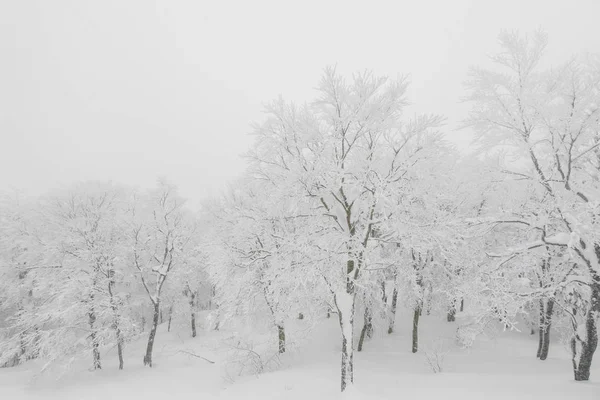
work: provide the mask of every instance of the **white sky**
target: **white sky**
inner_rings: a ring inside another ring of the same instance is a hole
[[[323,67],[337,63],[339,71],[348,73],[367,68],[383,75],[411,74],[410,100],[416,104],[413,111],[443,113],[449,118],[449,132],[466,115],[466,106],[458,103],[463,93],[462,86],[469,65],[486,63],[486,55],[495,51],[497,34],[504,28],[530,32],[540,26],[550,34],[549,59],[558,62],[580,51],[600,52],[600,0],[554,0],[326,1],[302,1],[82,0],[64,1],[0,0],[0,190],[12,187],[34,194],[76,180],[101,179],[150,187],[159,176],[170,178],[193,203],[222,189],[226,181],[243,171],[243,161],[238,157],[251,144],[249,122],[262,119],[262,104],[282,94],[286,99],[300,101],[311,100]],[[456,143],[466,144],[468,133],[450,132]]]

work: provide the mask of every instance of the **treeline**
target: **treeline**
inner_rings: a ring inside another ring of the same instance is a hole
[[[600,185],[600,61],[592,56],[575,58],[554,69],[542,69],[540,64],[548,39],[539,32],[529,38],[506,32],[500,36],[501,52],[492,58],[490,68],[474,68],[466,85],[466,98],[473,106],[465,124],[475,131],[477,152],[465,157],[443,139],[443,116],[421,114],[408,119],[407,81],[362,72],[345,79],[332,68],[325,69],[315,101],[299,106],[279,99],[267,105],[268,118],[254,127],[255,142],[247,155],[248,169],[226,194],[205,203],[199,216],[186,211],[172,187],[164,185],[146,195],[113,187],[80,186],[67,194],[46,198],[40,203],[3,208],[3,306],[9,313],[1,357],[42,357],[51,359],[86,348],[91,353],[95,368],[100,366],[99,346],[110,343],[122,347],[132,337],[141,308],[148,311],[152,320],[144,363],[151,366],[156,327],[165,304],[189,308],[193,327],[195,302],[203,284],[214,306],[215,329],[243,320],[269,327],[273,351],[280,354],[289,350],[289,321],[299,318],[317,321],[334,316],[339,322],[341,338],[341,391],[354,382],[354,350],[362,351],[377,328],[393,334],[396,310],[401,307],[413,310],[412,352],[419,352],[419,319],[424,312],[457,324],[457,341],[468,347],[489,324],[500,322],[509,329],[522,317],[539,329],[538,359],[545,360],[550,350],[550,332],[557,319],[569,327],[574,380],[588,380],[598,339],[597,326],[600,309],[600,239],[597,232]]]
[[[125,344],[149,328],[147,350],[143,362],[152,367],[152,356],[157,327],[161,318],[172,318],[173,307],[182,308],[189,303],[188,314],[195,332],[194,317],[201,294],[210,292],[202,270],[198,268],[198,243],[197,216],[184,207],[184,203],[173,186],[163,182],[151,191],[143,192],[107,183],[87,182],[34,200],[6,197],[2,212],[2,287],[1,304],[4,316],[3,340],[0,349],[0,364],[14,365],[32,358],[64,362],[87,348],[91,355],[94,370],[102,367],[101,346],[116,346],[120,370],[124,365],[123,354]]]

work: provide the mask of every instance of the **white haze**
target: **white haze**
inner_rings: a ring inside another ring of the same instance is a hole
[[[324,67],[335,63],[344,74],[367,68],[379,74],[411,74],[410,100],[416,104],[413,110],[440,113],[447,116],[449,137],[464,149],[468,145],[469,133],[453,131],[467,111],[459,102],[468,66],[485,63],[485,55],[496,50],[491,46],[501,29],[516,29],[528,33],[539,26],[548,32],[550,43],[547,60],[563,60],[574,53],[600,50],[600,0],[556,1],[434,1],[412,2],[382,1],[361,2],[339,1],[185,1],[181,0],[27,1],[3,1],[0,6],[0,189],[17,188],[33,195],[75,180],[110,180],[149,187],[159,176],[169,177],[194,204],[205,196],[216,193],[244,168],[240,156],[251,142],[249,122],[262,119],[262,103],[280,95],[300,102],[314,97],[312,90]]]

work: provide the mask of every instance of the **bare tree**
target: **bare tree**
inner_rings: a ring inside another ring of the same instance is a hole
[[[141,202],[134,200],[130,211],[131,217],[130,237],[132,241],[133,249],[132,261],[134,268],[138,271],[140,280],[151,304],[152,310],[152,320],[143,364],[152,367],[152,356],[156,334],[158,328],[162,295],[167,278],[173,270],[191,250],[193,237],[195,230],[195,222],[183,207],[184,203],[177,195],[175,187],[160,181],[159,187]]]

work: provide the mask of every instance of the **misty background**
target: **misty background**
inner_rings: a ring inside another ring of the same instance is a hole
[[[301,102],[314,98],[312,89],[326,66],[336,64],[343,75],[367,68],[381,75],[410,74],[409,100],[415,104],[410,112],[433,112],[448,116],[447,137],[464,150],[469,145],[469,131],[455,131],[468,109],[459,101],[469,65],[486,63],[485,55],[498,50],[490,46],[502,29],[529,31],[538,26],[550,34],[546,62],[564,60],[574,53],[600,50],[600,0],[555,1],[433,1],[411,2],[385,1],[358,2],[342,1],[186,1],[182,0],[18,1],[2,0],[0,6],[0,187],[22,190],[33,195],[76,180],[109,180],[148,187],[163,175],[175,183],[194,209],[205,196],[216,194],[245,167],[240,155],[247,150],[252,140],[249,123],[262,119],[262,104],[282,94],[287,99]]]

